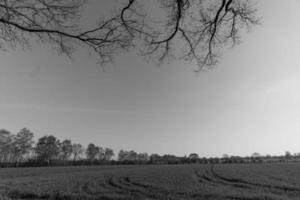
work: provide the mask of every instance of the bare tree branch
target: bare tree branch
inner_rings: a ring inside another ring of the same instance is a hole
[[[161,15],[161,25],[151,21],[146,5],[147,1],[139,0],[127,0],[112,17],[103,20],[95,27],[88,30],[81,31],[80,26],[77,22],[80,16],[80,10],[86,1],[82,0],[0,0],[0,47],[4,44],[14,47],[18,45],[25,46],[29,45],[30,39],[34,37],[43,42],[49,42],[58,48],[59,52],[70,56],[78,44],[86,47],[98,55],[101,63],[112,62],[115,55],[122,50],[129,50],[138,46],[142,51],[144,56],[153,58],[158,63],[162,63],[171,58],[196,62],[199,70],[215,65],[223,47],[227,45],[234,45],[239,42],[240,33],[244,27],[249,28],[259,23],[253,3],[249,0],[162,0],[152,1],[159,5],[156,9],[163,9],[167,15]]]

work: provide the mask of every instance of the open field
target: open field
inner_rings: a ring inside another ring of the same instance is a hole
[[[106,200],[121,199],[159,199],[163,200],[168,199],[172,200],[183,199],[211,199],[216,200],[220,199],[237,200],[275,200],[296,199],[300,199],[300,164],[296,163],[286,163],[282,164],[248,164],[200,165],[156,165],[134,166],[67,167],[43,168],[24,168],[0,169],[0,200],[17,199],[35,200],[46,199],[74,199],[91,200],[102,199]]]

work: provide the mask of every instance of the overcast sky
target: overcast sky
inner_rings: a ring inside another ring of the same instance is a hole
[[[61,140],[69,138],[86,146],[90,142],[103,146],[111,147],[117,152],[121,149],[152,153],[184,155],[194,152],[202,156],[221,156],[225,153],[231,155],[250,155],[254,152],[265,154],[282,154],[287,150],[300,153],[300,36],[300,2],[296,0],[281,1],[277,0],[260,0],[258,4],[258,13],[262,18],[262,25],[254,28],[251,32],[242,37],[242,43],[234,48],[225,51],[218,64],[212,71],[195,74],[192,70],[196,67],[186,63],[176,62],[158,67],[152,63],[148,63],[133,54],[126,54],[118,56],[114,64],[107,66],[104,73],[94,59],[87,55],[77,53],[73,61],[58,55],[48,46],[35,46],[29,51],[1,51],[0,56],[0,127],[15,133],[25,126],[33,131],[36,139],[44,135],[52,134]]]

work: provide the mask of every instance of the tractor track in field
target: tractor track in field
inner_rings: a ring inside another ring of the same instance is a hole
[[[143,199],[147,198],[147,200],[153,199],[157,200],[161,199],[162,200],[168,199],[169,200],[181,199],[190,198],[196,198],[207,199],[212,196],[214,200],[217,196],[212,194],[208,195],[204,195],[199,193],[192,192],[176,191],[172,191],[166,190],[162,188],[156,187],[152,185],[147,184],[132,180],[133,179],[127,176],[126,177],[122,177],[118,179],[111,177],[105,181],[112,189],[115,189],[123,192],[124,195],[128,194],[132,195],[141,199]]]
[[[204,186],[209,185],[213,187],[221,186],[222,187],[233,187],[243,189],[251,189],[250,187],[245,185],[241,185],[237,183],[228,183],[228,182],[221,179],[220,179],[214,175],[210,169],[207,169],[202,172],[202,173],[198,170],[195,171],[197,182],[204,185]],[[192,195],[195,197],[201,197],[204,199],[217,199],[236,200],[260,200],[260,198],[254,197],[242,197],[231,195],[223,195],[225,196],[219,195],[209,194],[205,196],[197,195]],[[266,200],[274,200],[271,198],[266,198],[268,199],[263,199]]]
[[[112,177],[106,179],[106,184],[111,188],[114,193],[115,190],[121,192],[125,195],[129,195],[138,198],[143,199],[141,198],[154,199],[166,199],[167,196],[167,199],[174,200],[165,192],[162,191],[164,190],[159,190],[159,188],[156,188],[152,186],[140,183],[133,181],[127,176],[125,177],[121,177],[117,179],[118,178]]]
[[[216,176],[215,175],[212,170],[206,169],[202,174],[198,171],[196,169],[195,173],[197,178],[197,181],[200,183],[207,184],[213,186],[221,185],[226,186],[233,186],[237,188],[243,188],[241,189],[249,188],[249,186],[236,183],[229,183],[226,181],[221,179]]]
[[[201,173],[197,170],[195,170],[196,179],[198,183],[202,184],[206,184],[210,185],[215,186],[218,184],[220,184],[220,183],[214,180],[213,179],[210,175],[209,171],[205,170],[204,173]]]
[[[243,179],[235,178],[231,178],[223,176],[217,173],[214,169],[214,167],[211,167],[211,172],[214,176],[220,180],[230,183],[233,183],[241,185],[246,185],[252,187],[264,188],[272,190],[279,190],[285,192],[291,192],[300,194],[300,188],[294,187],[285,186],[281,185],[271,185],[259,183],[251,182],[247,181]]]
[[[300,188],[291,186],[277,185],[272,185],[266,184],[247,181],[243,179],[230,177],[226,177],[216,172],[213,165],[209,169],[205,170],[204,173],[200,174],[198,170],[195,172],[198,179],[200,183],[202,182],[205,184],[218,185],[231,186],[235,188],[240,188],[256,190],[266,189],[275,194],[281,194],[283,193],[290,196],[291,194],[294,195],[300,195]]]
[[[211,167],[202,171],[198,170],[197,170],[193,173],[196,175],[196,179],[199,184],[208,185],[214,187],[218,186],[223,187],[230,187],[238,189],[247,190],[248,192],[265,190],[266,192],[270,192],[270,194],[282,196],[283,195],[287,197],[287,198],[291,197],[293,198],[300,195],[300,188],[291,186],[279,185],[271,185],[262,183],[252,182],[240,178],[228,177],[224,176],[216,171],[213,165]],[[258,200],[262,198],[259,197],[248,197],[228,196],[224,196],[224,199],[237,200]],[[273,197],[269,196],[261,199],[265,199],[271,200],[275,198]]]

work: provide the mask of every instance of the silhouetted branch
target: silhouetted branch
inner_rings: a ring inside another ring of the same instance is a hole
[[[81,31],[77,22],[80,16],[80,9],[86,0],[67,0],[63,1],[59,0],[26,0],[22,1],[14,0],[2,0],[0,3],[0,40],[11,47],[15,47],[16,45],[27,46],[32,36],[36,37],[43,42],[49,42],[53,44],[57,47],[59,52],[71,56],[71,53],[76,49],[76,45],[82,45],[88,48],[97,54],[101,63],[112,62],[114,55],[123,50],[128,50],[137,46],[142,47],[143,55],[147,57],[151,57],[159,63],[162,63],[171,57],[177,59],[182,59],[196,62],[200,70],[206,68],[215,64],[223,46],[236,44],[243,26],[249,28],[259,22],[255,15],[256,11],[250,1],[246,0],[206,0],[201,1],[195,0],[163,0],[153,1],[153,4],[157,4],[157,9],[163,9],[167,15],[161,17],[162,26],[152,21],[146,12],[147,8],[140,9],[147,1],[128,0],[126,4],[120,7],[119,12],[116,12],[114,16],[103,20],[95,27],[85,31]]]

